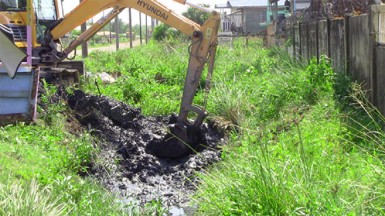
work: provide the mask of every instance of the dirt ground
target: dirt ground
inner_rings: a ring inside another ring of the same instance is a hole
[[[170,118],[162,116],[152,117],[144,117],[139,109],[133,108],[121,102],[116,101],[103,96],[88,95],[78,90],[68,97],[68,103],[73,112],[75,117],[84,127],[101,140],[101,153],[91,168],[91,174],[103,184],[108,190],[119,194],[123,202],[132,202],[143,205],[154,200],[161,201],[165,207],[177,207],[181,208],[189,206],[190,197],[195,190],[197,182],[196,173],[201,172],[212,164],[220,160],[220,151],[218,146],[224,144],[226,140],[205,124],[201,127],[204,137],[199,149],[200,152],[175,159],[162,158],[152,155],[148,150],[148,145],[163,138],[167,132],[167,126]]]
[[[89,48],[88,49],[89,53],[96,51],[106,51],[115,52],[116,50],[116,45],[117,44],[113,43],[110,45],[101,47]],[[126,49],[130,48],[130,42],[120,42],[119,45],[119,49]],[[134,40],[132,43],[133,47],[135,47],[141,45],[140,40]],[[142,40],[142,44],[144,44],[146,43],[145,40]]]

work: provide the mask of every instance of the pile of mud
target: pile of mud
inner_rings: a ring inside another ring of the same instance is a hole
[[[102,140],[102,151],[97,161],[92,168],[92,174],[108,189],[119,194],[125,202],[138,202],[142,204],[155,200],[161,201],[166,206],[186,206],[191,194],[195,190],[196,172],[202,171],[210,165],[220,160],[220,152],[218,146],[223,144],[223,138],[206,125],[202,126],[205,133],[202,145],[197,154],[190,154],[181,158],[174,159],[160,158],[153,155],[146,151],[148,145],[165,136],[167,132],[167,126],[170,119],[166,117],[144,117],[139,109],[132,108],[121,102],[115,101],[104,96],[89,95],[77,90],[68,97],[68,103],[78,121]]]

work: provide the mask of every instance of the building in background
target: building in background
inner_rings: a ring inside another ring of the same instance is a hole
[[[258,34],[265,31],[267,27],[271,22],[274,18],[273,17],[274,11],[277,10],[278,12],[277,20],[283,19],[290,14],[290,10],[285,10],[284,0],[278,0],[276,10],[274,4],[271,0],[229,0],[223,4],[216,4],[215,8],[220,10],[222,15],[222,32],[233,32],[234,34],[247,35],[253,35]],[[300,8],[307,8],[310,4],[310,0],[294,0],[294,10],[296,7],[296,2]]]

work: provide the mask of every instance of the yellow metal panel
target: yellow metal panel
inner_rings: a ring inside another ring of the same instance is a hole
[[[58,39],[75,28],[88,20],[97,14],[107,9],[113,8],[116,10],[127,8],[131,8],[135,9],[177,29],[181,31],[187,35],[192,35],[194,31],[200,31],[200,26],[194,22],[172,11],[165,6],[158,2],[154,0],[112,0],[108,1],[104,0],[85,0],[80,3],[76,8],[64,17],[63,21],[54,28],[51,32],[52,36],[54,40]]]

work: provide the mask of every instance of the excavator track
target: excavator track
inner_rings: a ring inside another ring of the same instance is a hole
[[[80,77],[85,74],[84,71],[84,62],[82,61],[63,61],[50,66],[41,66],[40,69],[40,78],[44,79],[48,82],[46,83],[57,84],[61,84],[59,85],[67,86],[76,85],[80,83]]]

